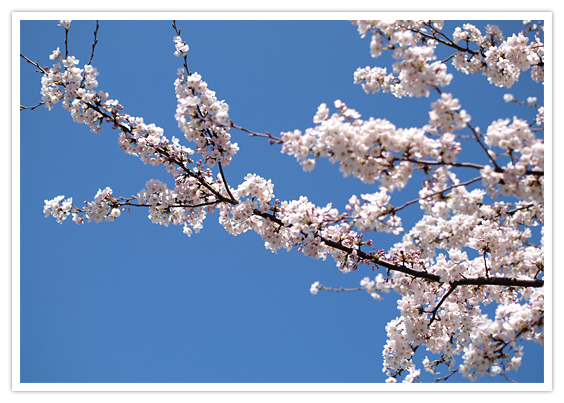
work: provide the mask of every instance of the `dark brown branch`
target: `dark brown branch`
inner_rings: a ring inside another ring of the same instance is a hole
[[[470,129],[474,136],[476,140],[481,147],[483,149],[490,160],[494,165],[496,169],[496,171],[500,171],[501,169],[498,165],[494,158],[491,156],[488,150],[482,142],[476,130],[468,123],[465,125]]]
[[[92,44],[92,50],[89,62],[86,64],[91,65],[94,56],[95,46],[97,45],[98,41],[97,35],[99,27],[99,22],[100,21],[96,20],[96,27],[94,33],[94,40]]]
[[[431,312],[432,316],[428,325],[429,328],[431,324],[432,324],[436,317],[436,315],[438,311],[441,306],[449,296],[453,293],[457,286],[458,285],[452,285],[451,283],[451,286],[449,290],[444,294],[442,298],[437,305]]]
[[[226,180],[225,176],[221,162],[218,163],[218,164],[220,172],[224,186],[231,199],[234,203],[235,204],[237,204],[237,202],[233,195],[232,194],[228,184]]]
[[[209,202],[204,202],[196,204],[183,204],[167,205],[168,208],[178,208],[176,207],[185,208],[194,208],[206,206],[215,205],[222,202],[218,200],[214,200]],[[141,204],[128,202],[122,203],[121,204],[119,200],[116,202],[110,204],[114,204],[120,207],[126,206],[137,207],[150,207],[153,205],[145,204]]]
[[[25,110],[33,110],[40,106],[46,104],[43,102],[41,102],[36,105],[31,107],[27,107],[22,105],[20,105],[20,111]]]
[[[32,61],[28,58],[22,54],[20,52],[20,56],[24,59],[29,63],[33,65],[38,68],[41,73],[43,74],[47,74],[47,71],[36,62]]]
[[[458,280],[450,283],[452,287],[464,285],[488,285],[511,286],[534,287],[543,287],[544,281],[539,279],[529,280],[512,278],[498,277],[476,277]],[[409,268],[403,265],[396,264],[380,259],[375,256],[359,250],[355,253],[362,259],[370,261],[375,264],[386,268],[393,271],[398,271],[417,278],[422,278],[433,282],[444,283],[439,276],[434,274]],[[353,249],[336,242],[324,238],[320,236],[321,240],[327,245],[334,248],[349,254],[353,254]]]
[[[68,36],[69,28],[65,27],[65,59],[69,58],[68,57]]]
[[[539,279],[528,280],[512,278],[498,277],[477,277],[458,280],[450,283],[451,287],[455,287],[465,285],[492,285],[505,286],[540,287],[544,286],[544,281]],[[393,271],[398,271],[416,278],[420,278],[439,283],[444,283],[439,276],[428,272],[412,269],[403,265],[395,264],[379,258],[373,255],[357,249],[355,252],[359,258],[373,263]],[[341,243],[329,240],[319,235],[318,236],[326,245],[344,252],[349,255],[353,253],[353,248],[345,246]],[[270,220],[282,226],[287,226],[277,217],[260,211],[256,208],[253,212],[254,214]]]
[[[420,35],[428,39],[432,39],[448,47],[455,49],[460,52],[470,53],[471,55],[481,54],[481,52],[469,49],[468,44],[466,40],[467,46],[466,48],[461,47],[443,33],[437,30],[430,24],[424,24],[426,26],[434,31],[433,36],[419,30],[412,28],[411,31]],[[446,39],[442,39],[436,36],[438,34]]]

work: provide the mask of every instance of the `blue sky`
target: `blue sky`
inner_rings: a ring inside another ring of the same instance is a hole
[[[367,267],[350,274],[341,274],[331,261],[315,261],[294,251],[274,254],[264,248],[260,236],[249,232],[233,238],[218,224],[216,214],[207,218],[202,231],[188,239],[180,226],[165,227],[152,224],[144,210],[133,210],[112,223],[76,225],[69,221],[61,225],[43,215],[43,201],[62,194],[76,202],[91,201],[99,188],[112,187],[115,196],[137,194],[151,177],[174,183],[162,167],[147,166],[118,148],[117,133],[107,126],[97,135],[75,122],[58,104],[51,113],[44,107],[20,113],[21,244],[20,269],[20,379],[22,383],[142,383],[165,382],[190,383],[381,383],[386,377],[382,370],[382,351],[386,336],[385,324],[398,315],[395,294],[386,294],[383,301],[373,301],[366,292],[310,294],[309,287],[315,280],[332,287],[357,287],[362,277],[374,275]],[[389,94],[365,94],[360,86],[353,84],[353,72],[359,67],[391,64],[388,58],[371,59],[368,38],[361,39],[353,25],[346,21],[248,21],[176,21],[189,48],[188,63],[191,70],[200,73],[213,91],[230,105],[230,116],[236,124],[260,132],[278,133],[313,126],[312,118],[320,104],[340,99],[363,115],[390,119],[398,128],[426,125],[431,99],[397,99]],[[93,64],[99,70],[99,87],[123,104],[126,112],[164,128],[166,137],[181,136],[174,118],[176,103],[173,83],[182,60],[175,57],[171,21],[101,21]],[[227,179],[234,188],[250,172],[272,180],[276,197],[286,201],[305,195],[319,206],[330,202],[341,211],[351,195],[376,191],[376,185],[364,185],[354,178],[342,178],[337,167],[320,160],[314,172],[304,173],[293,157],[280,153],[280,147],[238,131],[232,134],[241,149],[226,170]],[[448,88],[483,130],[496,118],[533,117],[535,112],[503,102],[502,95],[510,91],[518,100],[535,95],[542,104],[543,86],[531,84],[527,77],[508,90],[494,87],[482,77],[456,74]],[[64,29],[54,21],[21,21],[21,53],[43,65],[50,65],[49,55],[58,47],[64,49]],[[90,56],[95,21],[72,21],[69,36],[69,52],[85,64]],[[511,378],[521,382],[543,382],[544,349],[528,343],[522,366]],[[21,104],[31,106],[39,102],[40,76],[31,65],[21,61]],[[373,234],[377,246],[386,249],[399,240],[390,234]],[[406,229],[422,214],[415,206],[403,218]],[[418,189],[404,190],[394,199],[397,204],[414,198]],[[522,27],[521,22],[497,22],[506,34]],[[507,382],[502,378],[486,377],[478,382]],[[481,30],[486,23],[474,22]],[[433,379],[423,372],[422,380]]]

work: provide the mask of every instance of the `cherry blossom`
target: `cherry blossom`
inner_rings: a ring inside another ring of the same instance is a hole
[[[443,31],[444,21],[352,21],[361,37],[371,34],[368,52],[375,59],[389,50],[394,60],[391,66],[357,68],[352,77],[365,93],[389,93],[396,97],[429,97],[429,119],[419,127],[401,127],[383,118],[361,119],[360,113],[340,100],[333,101],[334,112],[322,102],[313,116],[314,127],[282,132],[279,138],[263,134],[284,153],[293,156],[306,172],[315,169],[316,159],[327,158],[346,177],[351,176],[368,185],[378,184],[369,191],[351,196],[345,207],[317,206],[304,195],[293,201],[275,198],[273,181],[250,172],[238,186],[228,185],[224,171],[240,148],[232,139],[231,128],[240,128],[229,119],[229,105],[212,91],[199,73],[188,70],[186,55],[189,50],[174,22],[173,55],[185,59],[174,83],[177,101],[175,119],[190,148],[177,138],[167,139],[162,128],[124,112],[125,107],[102,90],[96,93],[98,70],[89,63],[80,68],[80,61],[55,49],[49,57],[54,63],[50,69],[41,69],[41,100],[49,111],[58,103],[78,122],[98,133],[106,123],[118,131],[118,147],[149,165],[163,165],[173,177],[174,186],[151,178],[135,197],[117,197],[109,187],[95,193],[94,200],[75,207],[73,199],[60,196],[45,201],[44,213],[61,223],[71,215],[74,223],[115,221],[127,207],[145,208],[149,219],[158,225],[182,225],[186,236],[200,231],[206,218],[218,210],[219,222],[234,237],[247,231],[257,232],[267,250],[294,249],[314,259],[331,259],[343,274],[363,269],[382,270],[372,277],[363,274],[359,286],[375,300],[392,291],[398,295],[398,316],[386,325],[387,340],[382,353],[387,382],[418,382],[421,372],[413,358],[419,347],[440,358],[421,360],[423,370],[433,373],[445,365],[451,375],[456,372],[473,381],[484,375],[504,375],[518,368],[524,353],[520,340],[544,343],[544,141],[531,126],[543,127],[545,110],[532,96],[524,104],[537,109],[536,120],[497,118],[482,134],[454,94],[445,90],[455,78],[453,72],[468,74],[481,73],[492,85],[509,88],[530,68],[532,81],[544,82],[544,50],[542,26],[525,21],[526,30],[506,37],[497,25],[486,25],[483,31],[468,23],[450,33]],[[413,184],[416,171],[423,171],[426,179],[416,184],[418,197],[402,205],[394,205],[393,194]],[[482,151],[482,163],[463,159],[462,130]],[[398,235],[398,241],[389,251],[379,250],[370,236],[378,232]],[[422,215],[412,228],[404,229],[400,214],[412,204]],[[310,292],[347,290],[324,286],[318,280],[310,286]],[[436,51],[440,46],[454,52],[445,62],[438,59]],[[460,180],[456,168],[475,171],[474,179]],[[529,241],[536,226],[541,234],[540,246]],[[493,319],[483,312],[488,304],[497,304]],[[504,94],[503,101],[520,103],[510,94]],[[59,21],[68,33],[71,21]]]

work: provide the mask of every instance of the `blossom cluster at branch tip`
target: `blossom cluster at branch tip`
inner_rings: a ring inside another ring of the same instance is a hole
[[[229,117],[228,113],[229,105],[223,101],[218,100],[215,92],[210,90],[207,84],[198,73],[187,74],[181,67],[178,71],[178,76],[174,84],[177,98],[177,107],[175,117],[181,130],[184,134],[185,138],[196,143],[196,152],[202,155],[206,164],[212,167],[217,163],[228,165],[233,157],[239,149],[237,143],[231,143],[228,123]]]
[[[185,55],[188,52],[189,48],[188,44],[185,43],[180,36],[176,36],[172,39],[175,44],[175,49],[174,55],[178,57]]]
[[[67,31],[69,28],[72,20],[60,20],[58,25],[64,27]]]

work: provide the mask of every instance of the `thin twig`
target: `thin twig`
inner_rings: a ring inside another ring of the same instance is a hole
[[[68,36],[69,28],[65,28],[65,59],[69,58],[68,57]]]
[[[46,104],[43,102],[41,102],[36,105],[31,107],[27,107],[22,105],[20,105],[20,111],[25,110],[33,110],[40,106]]]
[[[92,44],[92,50],[90,59],[88,63],[86,64],[90,65],[92,62],[94,56],[95,48],[96,44],[97,46],[98,40],[97,35],[99,27],[99,22],[100,21],[96,20],[96,27],[94,33],[94,40]]]
[[[424,200],[444,193],[445,192],[460,186],[466,186],[479,180],[482,179],[481,176],[472,179],[463,183],[456,184],[439,191],[433,193],[429,195],[415,199],[405,203],[401,206],[400,207],[391,209],[390,212],[394,212],[394,213],[405,208],[410,205],[420,201],[420,200]]]
[[[440,378],[436,378],[434,381],[434,383],[440,382],[441,381],[445,381],[453,375],[458,372],[458,368],[457,370],[451,370],[450,374],[446,376]]]
[[[396,157],[394,161],[405,161],[410,162],[421,165],[432,166],[439,165],[444,166],[448,166],[466,168],[472,168],[480,170],[486,166],[472,163],[447,163],[443,161],[435,161],[421,160],[410,158],[400,157]]]
[[[267,132],[263,133],[258,133],[248,129],[242,127],[235,124],[231,121],[229,121],[229,127],[231,127],[248,133],[253,137],[262,137],[267,138],[271,140],[272,144],[278,143],[279,144],[283,143],[282,139],[272,135],[271,134]]]
[[[466,126],[470,129],[474,136],[476,140],[481,147],[483,149],[490,160],[494,165],[496,169],[497,172],[501,171],[501,169],[498,165],[494,157],[491,156],[488,150],[484,144],[482,142],[476,130],[468,123],[466,123]]]
[[[437,305],[431,312],[432,316],[428,325],[429,328],[431,324],[432,324],[436,317],[436,315],[438,311],[441,306],[445,301],[453,292],[456,289],[457,285],[455,285],[451,284],[450,289],[444,294],[442,298]]]
[[[354,288],[346,288],[342,287],[338,288],[328,287],[321,285],[317,287],[319,288],[319,290],[333,291],[336,292],[352,292],[357,291],[364,290],[366,289],[362,287]]]
[[[223,182],[225,188],[230,197],[234,204],[238,204],[238,202],[235,198],[231,192],[228,184],[226,180],[222,164],[219,162],[218,164],[220,172]]]
[[[43,74],[47,74],[47,71],[36,62],[32,61],[28,58],[22,54],[20,52],[20,56],[26,60],[29,63],[33,65],[38,68],[41,73]]]

